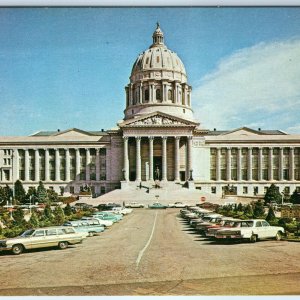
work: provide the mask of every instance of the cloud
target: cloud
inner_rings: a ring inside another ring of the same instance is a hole
[[[294,130],[299,125],[298,121],[300,109],[300,39],[293,39],[278,42],[266,43],[262,43],[249,48],[242,49],[225,58],[219,62],[215,70],[201,79],[193,92],[193,105],[195,113],[195,117],[199,120],[204,128],[232,129],[244,126],[254,127],[254,126],[266,129],[280,129],[288,131],[288,129]]]

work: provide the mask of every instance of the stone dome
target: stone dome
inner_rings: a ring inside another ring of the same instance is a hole
[[[193,113],[191,107],[191,87],[187,83],[187,77],[185,68],[183,63],[175,52],[168,49],[164,43],[164,35],[158,23],[157,27],[152,36],[153,42],[151,46],[137,57],[132,69],[130,77],[130,83],[125,87],[126,91],[126,100],[125,119],[133,118],[156,111],[159,111],[177,116],[182,118],[193,119]]]

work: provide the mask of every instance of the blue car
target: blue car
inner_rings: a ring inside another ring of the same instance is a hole
[[[88,236],[92,236],[98,233],[100,233],[104,231],[104,226],[99,225],[95,225],[83,220],[80,220],[76,221],[69,221],[63,224],[63,226],[72,226],[75,230],[77,232],[83,232],[87,233]]]

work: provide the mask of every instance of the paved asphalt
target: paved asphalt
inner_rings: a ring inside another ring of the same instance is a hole
[[[0,254],[1,275],[0,280],[0,295],[107,295],[277,295],[300,295],[300,269],[299,250],[300,244],[283,241],[262,241],[255,244],[245,243],[221,244],[207,240],[194,233],[178,215],[179,209],[156,210],[144,209],[135,209],[133,213],[125,217],[122,221],[98,236],[88,238],[81,244],[72,246],[65,250],[52,249],[31,251],[18,256],[4,253]]]

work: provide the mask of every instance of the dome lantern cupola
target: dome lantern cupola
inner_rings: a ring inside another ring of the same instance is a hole
[[[159,23],[157,21],[157,27],[153,34],[153,43],[152,48],[153,46],[164,45],[164,36],[162,31],[161,31]]]
[[[153,40],[153,44],[146,50],[139,54],[132,68],[129,84],[125,87],[126,95],[126,107],[124,111],[125,116],[125,120],[137,117],[158,111],[180,117],[189,120],[193,120],[193,114],[191,102],[191,94],[192,88],[187,82],[187,77],[185,67],[181,60],[175,52],[168,49],[164,42],[164,35],[158,22],[157,26],[152,36]]]

